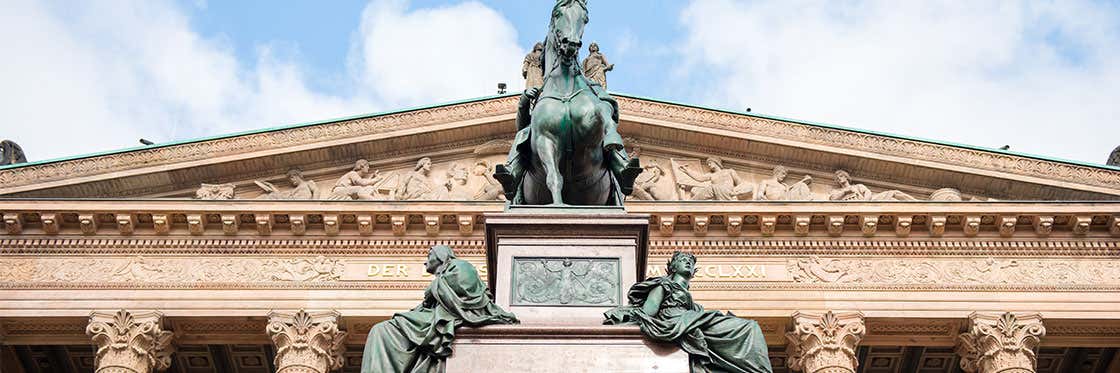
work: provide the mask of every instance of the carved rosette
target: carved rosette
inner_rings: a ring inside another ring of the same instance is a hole
[[[961,357],[961,367],[966,373],[1034,373],[1036,365],[1036,352],[1041,337],[1045,335],[1045,328],[1042,323],[1041,315],[1037,313],[1017,315],[1009,312],[1004,314],[974,313],[969,317],[970,323],[968,331],[959,335],[957,341],[957,352]]]
[[[335,311],[309,313],[303,310],[293,313],[273,312],[269,314],[269,322],[266,329],[277,350],[275,360],[278,373],[325,373],[343,367],[343,355],[346,332],[338,329],[339,313]]]
[[[162,314],[156,311],[137,313],[120,310],[114,313],[102,312],[91,312],[89,323],[86,329],[96,347],[95,364],[97,373],[146,373],[165,370],[170,367],[174,347],[172,343],[173,332],[161,329]]]
[[[863,313],[857,312],[834,313],[829,311],[822,315],[798,312],[792,316],[794,330],[786,333],[788,358],[788,365],[793,370],[808,373],[854,373],[858,364],[856,353],[859,344],[866,332]]]

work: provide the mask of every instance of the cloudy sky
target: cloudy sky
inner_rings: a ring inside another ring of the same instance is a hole
[[[49,1],[5,0],[0,20],[4,57],[0,59],[0,136],[20,143],[33,161],[135,146],[139,137],[165,142],[490,95],[498,81],[521,87],[520,64],[524,53],[545,34],[551,0],[343,0],[321,1],[259,0],[153,0]],[[1010,1],[590,0],[591,20],[585,39],[598,42],[616,68],[609,77],[612,91],[675,101],[754,112],[883,132],[988,147],[1010,146],[1015,151],[1101,164],[1120,140],[1120,1]]]

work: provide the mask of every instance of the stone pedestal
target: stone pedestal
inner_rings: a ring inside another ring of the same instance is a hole
[[[494,293],[496,303],[517,315],[524,325],[566,325],[593,326],[602,324],[604,311],[626,303],[626,291],[644,275],[648,238],[649,215],[626,214],[623,208],[596,207],[562,208],[540,207],[515,207],[504,213],[486,215],[489,284]]]
[[[532,372],[537,373],[589,373],[596,372],[665,373],[689,373],[689,356],[674,345],[656,343],[645,340],[636,326],[543,326],[513,325],[508,326],[490,326],[482,328],[462,328],[458,330],[454,347],[454,353],[447,362],[447,373],[489,372],[494,373]]]

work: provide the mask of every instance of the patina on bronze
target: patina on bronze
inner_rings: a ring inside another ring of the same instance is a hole
[[[474,327],[497,324],[514,324],[519,322],[513,314],[503,310],[494,303],[488,294],[488,289],[473,265],[456,257],[449,246],[439,245],[430,249],[425,269],[435,277],[425,292],[423,302],[412,310],[396,314],[389,320],[376,324],[369,333],[363,355],[361,373],[442,372],[446,359],[450,356],[456,328],[463,326]]]
[[[690,355],[691,373],[724,372],[749,373],[769,373],[773,371],[769,361],[767,346],[760,328],[757,322],[712,310],[704,310],[702,306],[694,302],[689,291],[689,284],[696,271],[696,258],[692,254],[677,251],[667,264],[667,274],[635,284],[629,291],[629,305],[618,307],[604,313],[606,324],[637,324],[644,335],[654,340],[676,343]]]
[[[602,86],[584,76],[578,60],[584,29],[588,21],[586,0],[557,0],[552,12],[549,35],[545,38],[543,63],[544,83],[542,88],[529,87],[520,99],[517,119],[518,131],[506,165],[497,165],[494,176],[502,184],[508,199],[514,204],[543,205],[621,205],[626,195],[630,194],[635,179],[642,170],[636,158],[630,158],[624,150],[622,137],[618,133],[618,105]]]

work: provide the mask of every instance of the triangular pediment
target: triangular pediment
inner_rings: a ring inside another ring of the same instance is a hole
[[[736,174],[733,186],[719,190],[720,198],[759,199],[811,200],[885,198],[989,200],[1096,200],[1120,198],[1120,168],[1058,161],[1005,152],[903,138],[823,125],[617,95],[621,110],[621,131],[631,152],[638,154],[649,170],[639,179],[647,198],[666,200],[705,199],[712,191],[698,175],[709,173],[706,160],[713,157]],[[202,186],[204,196],[244,198],[343,198],[340,193],[332,193],[338,180],[352,170],[357,160],[366,159],[378,176],[364,175],[371,180],[368,196],[393,200],[422,157],[432,160],[431,172],[421,174],[424,193],[418,198],[459,200],[494,197],[485,190],[494,184],[480,170],[504,161],[513,135],[517,96],[505,95],[416,109],[354,117],[117,152],[0,168],[0,197],[133,198],[194,198]],[[862,184],[868,189],[856,198],[842,192],[835,171],[845,169],[854,184]],[[297,191],[285,175],[295,168],[310,182]],[[778,184],[772,177],[777,165],[788,170],[788,176]]]

